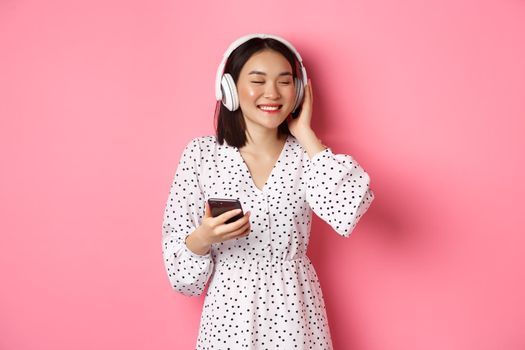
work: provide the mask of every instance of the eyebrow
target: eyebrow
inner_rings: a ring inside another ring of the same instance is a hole
[[[254,70],[254,71],[249,72],[248,75],[255,74],[259,75],[263,75],[266,76],[266,73],[259,71]],[[279,76],[292,76],[292,73],[290,72],[283,72],[278,75]]]

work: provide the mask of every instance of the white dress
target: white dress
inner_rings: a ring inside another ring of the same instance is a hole
[[[339,234],[347,238],[374,198],[368,174],[350,155],[333,154],[330,147],[318,153],[310,160],[307,153],[293,136],[288,136],[280,155],[262,191],[255,186],[247,166],[238,149],[227,144],[219,145],[214,136],[203,136],[191,140],[185,148],[179,162],[170,191],[164,214],[162,241],[163,258],[171,286],[177,291],[189,296],[201,295],[209,281],[204,302],[196,348],[200,350],[217,349],[286,349],[332,349],[332,345],[323,297],[317,275],[312,264],[306,255],[311,225],[312,210]],[[186,236],[198,227],[205,211],[204,204],[207,198],[239,198],[244,211],[250,211],[251,232],[248,236],[212,245],[210,252],[203,256],[191,252],[184,243]]]

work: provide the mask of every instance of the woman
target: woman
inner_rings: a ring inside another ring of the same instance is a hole
[[[282,38],[265,34],[254,34],[237,39],[228,49],[218,70],[216,92],[218,100],[217,135],[191,139],[183,152],[170,190],[163,221],[163,253],[167,274],[174,289],[186,295],[200,295],[209,281],[201,318],[197,349],[332,349],[332,345],[321,288],[314,268],[306,255],[311,223],[312,210],[342,236],[349,235],[374,198],[374,194],[369,188],[369,176],[351,156],[333,153],[319,141],[311,127],[313,97],[311,81],[307,79],[301,57],[291,44]],[[231,210],[213,218],[206,199],[213,198],[238,198],[245,212],[240,219],[230,223],[225,222],[240,213]]]

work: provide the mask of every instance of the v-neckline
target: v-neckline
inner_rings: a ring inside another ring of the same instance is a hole
[[[269,175],[261,189],[256,186],[249,168],[246,162],[240,153],[239,148],[235,148],[237,154],[240,160],[244,167],[244,169],[249,179],[250,184],[253,189],[258,193],[264,193],[272,179],[273,178],[275,169],[280,162],[283,157],[286,150],[289,139],[289,135],[286,135],[285,143],[284,144],[276,161],[275,162]]]

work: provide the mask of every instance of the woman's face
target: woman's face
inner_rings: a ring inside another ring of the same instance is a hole
[[[279,53],[272,50],[263,50],[252,55],[245,64],[241,70],[237,83],[237,89],[239,96],[239,104],[246,122],[247,126],[255,124],[270,129],[276,129],[288,116],[291,112],[294,104],[295,96],[295,89],[291,65],[284,56]]]

